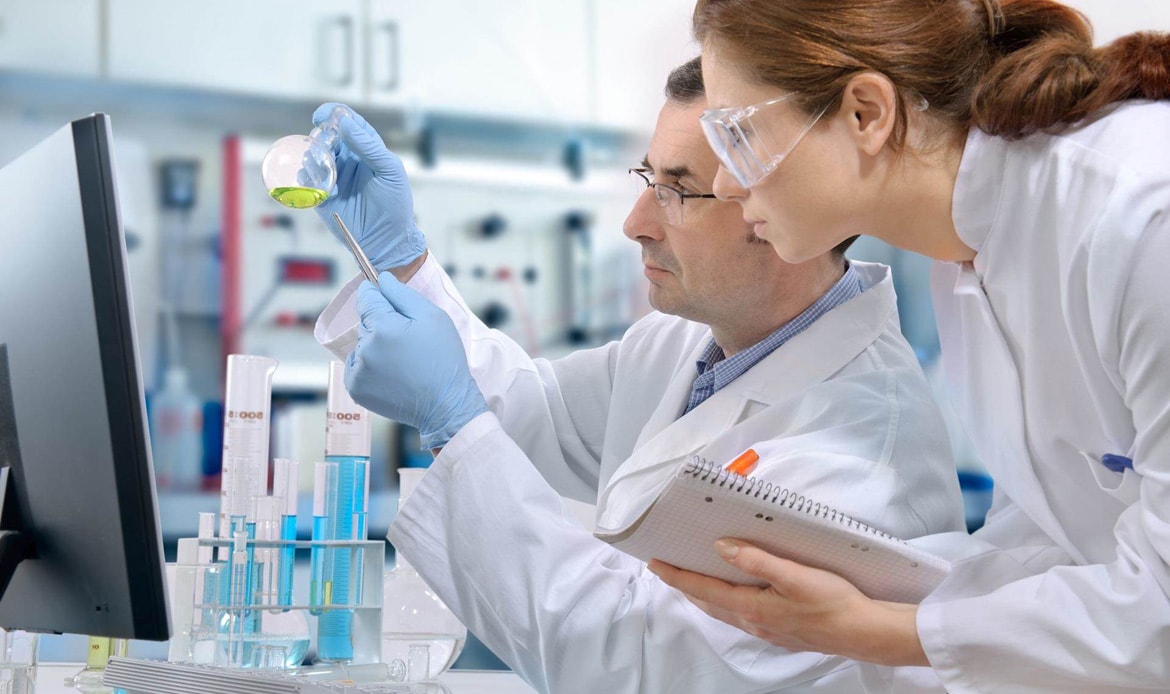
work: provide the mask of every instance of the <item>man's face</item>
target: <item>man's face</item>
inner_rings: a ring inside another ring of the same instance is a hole
[[[774,282],[783,265],[769,244],[754,235],[752,227],[743,221],[740,205],[712,199],[686,198],[682,224],[669,224],[667,210],[658,207],[652,191],[647,190],[639,197],[624,224],[624,234],[641,245],[645,273],[650,282],[649,301],[659,311],[716,327],[752,304],[771,300]],[[709,194],[719,163],[705,140],[698,120],[707,103],[701,99],[687,106],[668,101],[661,111],[644,165],[653,182],[667,184],[689,194]]]

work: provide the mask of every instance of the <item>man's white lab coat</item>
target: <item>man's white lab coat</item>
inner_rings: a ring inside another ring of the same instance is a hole
[[[797,490],[903,538],[962,528],[961,502],[946,432],[914,354],[900,334],[890,273],[886,267],[855,262],[867,291],[827,314],[688,414],[681,416],[696,376],[695,361],[711,337],[708,327],[656,313],[633,325],[622,340],[555,361],[533,360],[501,332],[488,329],[471,314],[433,257],[408,284],[451,314],[465,343],[471,369],[492,411],[472,421],[443,450],[392,526],[389,539],[478,637],[540,691],[688,692],[853,691],[856,686],[853,665],[837,657],[784,651],[706,616],[632,558],[593,538],[565,509],[558,494],[598,504],[598,525],[614,524],[643,507],[659,483],[693,453],[724,463],[752,446],[762,455],[755,475]],[[341,355],[354,345],[353,283],[327,309],[318,325],[318,339]]]

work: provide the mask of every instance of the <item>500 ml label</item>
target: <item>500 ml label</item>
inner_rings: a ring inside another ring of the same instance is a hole
[[[343,422],[357,422],[362,420],[362,413],[331,413],[327,413],[327,419]]]
[[[227,414],[229,419],[239,419],[251,421],[264,419],[264,413],[261,411],[239,411],[229,410]]]

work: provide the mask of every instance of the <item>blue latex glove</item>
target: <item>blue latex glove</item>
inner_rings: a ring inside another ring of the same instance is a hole
[[[339,141],[333,148],[338,170],[337,183],[329,198],[315,209],[332,233],[340,240],[341,236],[331,215],[337,212],[377,270],[405,266],[423,254],[426,248],[425,237],[415,224],[411,190],[400,158],[387,149],[378,133],[357,112],[351,116],[342,117],[338,123]],[[338,104],[325,102],[313,114],[313,125],[319,125],[327,119]]]
[[[485,401],[470,373],[461,339],[449,316],[425,298],[399,282],[390,273],[381,273],[378,288],[367,281],[361,283],[357,296],[357,304],[361,319],[359,343],[347,360],[345,384],[355,402],[385,417],[418,428],[424,450],[442,447],[466,424],[488,410]]]

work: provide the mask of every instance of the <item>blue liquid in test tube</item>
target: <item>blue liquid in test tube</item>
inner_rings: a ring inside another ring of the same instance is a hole
[[[280,540],[291,543],[297,539],[296,519],[298,492],[299,465],[297,461],[282,459],[275,459],[274,464],[273,495],[283,498],[285,507],[280,519]],[[293,570],[295,562],[295,547],[290,544],[281,549],[281,567],[279,583],[279,600],[281,605],[290,606],[293,601]]]
[[[352,540],[354,515],[352,511],[355,491],[356,464],[351,460],[329,461],[337,465],[337,491],[334,497],[326,500],[329,523],[327,533],[330,540]],[[326,610],[318,619],[318,655],[323,660],[333,662],[351,661],[353,657],[352,638],[352,612],[346,609]],[[326,579],[332,605],[350,605],[351,558],[352,548],[326,548]]]

